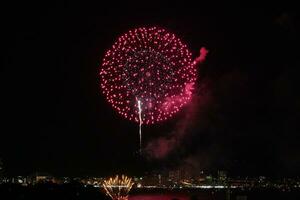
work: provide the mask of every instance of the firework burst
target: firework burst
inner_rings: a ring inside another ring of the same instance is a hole
[[[104,180],[103,185],[103,187],[107,195],[111,197],[114,200],[127,200],[128,198],[128,194],[132,187],[134,183],[133,184],[132,179],[124,175],[123,174],[120,178],[117,174],[115,177],[108,178],[107,180]]]
[[[117,112],[127,119],[140,123],[147,124],[152,124],[166,120],[171,117],[190,101],[194,87],[197,72],[196,65],[203,60],[205,56],[193,61],[192,55],[187,46],[178,38],[173,34],[164,29],[155,27],[145,28],[131,30],[118,38],[117,40],[105,54],[100,72],[101,82],[101,88],[107,100]]]

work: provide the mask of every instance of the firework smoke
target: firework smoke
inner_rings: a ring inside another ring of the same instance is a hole
[[[157,159],[162,159],[166,157],[171,153],[178,147],[180,146],[187,133],[189,133],[192,128],[193,130],[193,127],[195,120],[194,120],[196,116],[199,117],[199,112],[201,112],[206,106],[210,100],[210,96],[207,92],[206,94],[199,95],[194,97],[190,103],[186,108],[184,117],[177,122],[173,131],[166,136],[161,137],[152,141],[147,144],[146,150],[147,154],[152,158]]]
[[[188,131],[188,128],[191,128],[193,124],[195,115],[196,115],[197,111],[205,106],[209,100],[209,96],[206,92],[206,94],[199,95],[192,97],[192,100],[187,106],[185,117],[180,120],[176,125],[174,131],[166,137],[162,137],[149,143],[146,148],[146,150],[149,156],[156,159],[160,159],[164,158],[172,152],[175,148],[179,146],[183,138]],[[195,64],[199,64],[205,61],[208,51],[204,46],[200,50],[200,55],[194,61]],[[193,84],[191,85],[187,85],[186,90],[187,93],[191,93],[192,88],[193,90]],[[205,85],[201,85],[198,89],[199,91],[205,89]]]
[[[199,57],[196,58],[194,62],[199,63],[201,63],[205,61],[208,51],[205,47],[203,47],[200,49],[200,53]]]

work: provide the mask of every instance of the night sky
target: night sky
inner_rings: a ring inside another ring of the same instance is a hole
[[[298,135],[300,131],[299,58],[299,19],[292,7],[283,4],[273,5],[248,5],[244,7],[239,5],[195,4],[172,3],[168,5],[156,2],[150,2],[143,7],[140,2],[130,4],[113,2],[109,5],[100,2],[96,4],[65,2],[61,1],[49,3],[26,3],[12,4],[2,7],[1,28],[1,46],[4,50],[1,71],[1,98],[0,155],[7,175],[26,175],[36,172],[45,172],[59,176],[104,176],[114,173],[124,172],[131,175],[142,174],[146,171],[187,167],[193,170],[201,170],[212,171],[220,169],[227,170],[231,176],[247,176],[264,175],[274,177],[299,175],[300,163],[300,148]],[[195,59],[201,46],[205,46],[209,51],[206,62],[199,67],[198,88],[193,102],[172,119],[162,123],[144,128],[144,141],[145,152],[142,158],[137,155],[138,145],[138,125],[124,119],[116,113],[106,101],[100,90],[99,67],[105,52],[114,42],[119,35],[133,28],[153,25],[165,28],[174,33],[189,45]],[[145,151],[159,140],[168,141],[171,149],[168,155],[158,158],[152,156]]]

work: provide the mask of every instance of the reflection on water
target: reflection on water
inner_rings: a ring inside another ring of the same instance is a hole
[[[179,193],[175,192],[173,193],[169,192],[165,192],[164,194],[163,190],[161,193],[152,193],[142,194],[142,193],[129,195],[129,200],[223,200],[228,199],[225,194],[224,191],[217,191],[219,192],[213,191],[210,192],[206,191],[205,192],[201,191],[196,192],[186,191],[185,193],[181,192]],[[233,200],[236,200],[235,196],[234,198],[230,198]]]
[[[154,195],[137,195],[129,196],[129,200],[189,200],[189,198],[187,196],[183,195],[177,195],[173,194],[175,195],[168,194],[164,195],[162,194],[158,194]]]

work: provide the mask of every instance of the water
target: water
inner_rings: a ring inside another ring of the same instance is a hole
[[[190,200],[190,198],[188,196],[184,195],[179,195],[173,194],[175,195],[169,194],[156,194],[150,195],[151,194],[147,195],[133,195],[129,197],[129,200]]]
[[[286,191],[282,191],[274,189],[275,190],[268,190],[262,189],[260,190],[245,191],[241,190],[233,190],[228,193],[224,190],[218,191],[194,191],[174,192],[174,193],[167,191],[162,191],[159,193],[133,193],[129,196],[129,200],[264,200],[268,199],[273,200],[300,200],[300,190]]]

